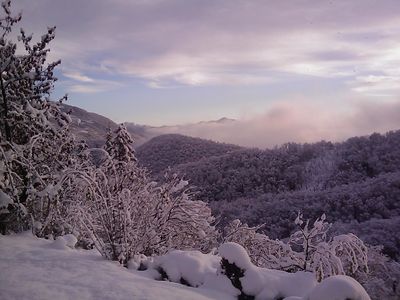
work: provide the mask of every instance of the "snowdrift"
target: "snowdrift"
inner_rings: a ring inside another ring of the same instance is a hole
[[[74,249],[76,239],[71,235],[60,237],[54,241],[39,239],[28,233],[9,236],[0,236],[0,299],[142,299],[146,300],[159,299],[191,299],[195,300],[216,299],[244,299],[271,300],[283,299],[290,300],[371,300],[359,283],[347,276],[334,276],[317,283],[314,274],[301,272],[291,273],[260,268],[254,266],[245,250],[238,244],[228,243],[221,245],[216,255],[202,253],[198,251],[172,251],[165,255],[151,259],[140,256],[130,262],[129,269],[123,268],[116,263],[104,260],[97,251]],[[138,267],[147,271],[137,271]]]

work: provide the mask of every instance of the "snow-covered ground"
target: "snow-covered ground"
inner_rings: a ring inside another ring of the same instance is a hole
[[[8,236],[0,236],[0,299],[14,300],[19,299],[58,299],[126,299],[143,300],[162,299],[221,300],[236,299],[240,293],[256,296],[256,300],[273,300],[277,299],[292,300],[371,300],[358,282],[346,276],[333,276],[317,284],[313,273],[289,273],[255,267],[243,247],[235,243],[224,243],[219,249],[219,255],[203,254],[197,251],[174,251],[146,262],[149,268],[146,272],[123,268],[115,262],[106,261],[96,250],[81,250],[73,248],[77,239],[71,235],[60,237],[55,241],[36,238],[29,232],[24,233]],[[236,281],[234,288],[231,281],[236,275],[221,267],[221,257],[225,259],[225,264],[234,265],[240,269],[239,288]],[[162,271],[173,282],[157,281],[153,279],[161,276],[157,269]],[[186,283],[198,288],[192,288],[175,282]],[[135,262],[129,264],[134,267]]]
[[[0,236],[0,299],[15,300],[27,299],[34,300],[55,299],[59,300],[68,299],[94,299],[98,300],[102,299],[157,300],[161,299],[172,300],[182,299],[205,300],[213,299],[230,300],[235,298],[217,291],[189,287],[179,284],[152,280],[140,275],[141,272],[133,272],[121,267],[116,263],[104,260],[96,251],[78,250],[72,250],[59,241],[50,241],[33,237],[30,233],[25,233],[11,236]]]

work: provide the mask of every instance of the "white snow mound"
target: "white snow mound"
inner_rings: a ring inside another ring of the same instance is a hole
[[[77,242],[77,238],[73,235],[72,234],[68,234],[66,235],[57,237],[55,241],[54,241],[52,245],[54,249],[58,249],[65,250],[69,248],[74,249]]]
[[[218,252],[221,257],[227,260],[228,260],[229,263],[233,264],[233,263],[238,267],[244,270],[245,270],[252,267],[253,265],[249,256],[245,249],[240,245],[236,243],[232,242],[222,244],[218,249]]]
[[[246,271],[243,278],[240,279],[244,292],[249,295],[255,295],[257,299],[276,299],[288,297],[305,297],[317,284],[314,273],[306,272],[288,273],[283,271],[260,268],[254,266]]]
[[[165,271],[170,281],[179,283],[182,279],[191,285],[189,286],[197,287],[204,284],[206,277],[216,274],[218,268],[220,263],[220,258],[214,255],[204,254],[199,251],[188,251],[174,250],[165,255],[156,258],[154,262],[154,266],[160,267]]]
[[[361,285],[354,279],[350,277],[343,275],[337,275],[328,278],[319,283],[316,288],[312,290],[307,300],[366,300],[371,300],[369,296]]]

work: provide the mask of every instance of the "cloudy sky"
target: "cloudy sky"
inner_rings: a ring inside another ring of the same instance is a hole
[[[286,142],[290,140],[307,141],[322,139],[340,139],[353,135],[400,128],[400,2],[396,0],[290,0],[284,1],[262,0],[76,0],[14,0],[14,8],[24,11],[21,25],[38,36],[50,25],[57,25],[56,39],[52,46],[51,59],[62,58],[56,94],[70,93],[70,104],[105,115],[118,122],[129,121],[141,124],[157,125],[189,123],[226,117],[240,120],[241,126],[228,129],[218,135],[228,136],[237,135],[249,140],[250,145],[261,138],[270,141],[262,145]]]

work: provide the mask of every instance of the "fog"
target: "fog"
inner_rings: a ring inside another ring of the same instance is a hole
[[[152,132],[158,134],[175,133],[250,147],[256,147],[263,148],[276,146],[288,142],[314,142],[322,140],[331,141],[341,141],[353,136],[366,135],[376,132],[382,133],[400,128],[400,101],[395,101],[382,103],[355,101],[344,109],[340,107],[333,107],[326,104],[302,100],[304,101],[287,101],[276,103],[264,112],[249,118],[241,118],[237,120],[229,120],[174,126],[169,126],[151,129]]]

